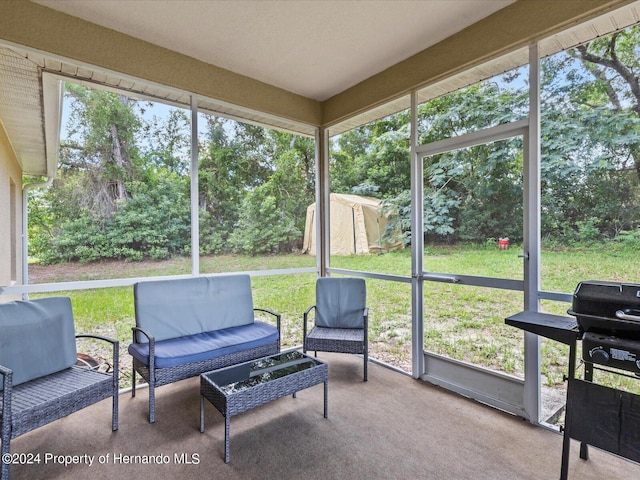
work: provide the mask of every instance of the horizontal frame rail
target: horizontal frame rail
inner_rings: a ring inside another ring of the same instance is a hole
[[[463,135],[459,137],[452,137],[442,140],[422,145],[416,148],[416,153],[420,156],[424,157],[431,156],[464,148],[480,145],[506,139],[517,136],[526,134],[529,124],[529,119],[524,119],[518,121],[493,127]]]
[[[431,272],[423,272],[422,277],[423,281],[430,281],[444,283],[454,283],[463,285],[484,287],[518,291],[524,291],[524,281],[522,280],[509,279],[474,276]]]
[[[198,275],[190,275],[190,274],[167,276],[157,276],[130,278],[112,279],[66,282],[35,284],[26,285],[0,286],[0,296],[5,295],[17,295],[33,293],[42,293],[118,287],[126,287],[131,286],[138,282],[145,281],[152,281],[178,279],[184,278],[217,276],[233,274],[247,274],[253,277],[307,273],[317,273],[316,267],[305,267],[307,268],[262,270],[256,271],[247,271],[212,273],[205,273]]]
[[[524,281],[520,280],[499,278],[483,277],[467,275],[452,274],[431,272],[423,272],[421,279],[425,281],[445,283],[453,283],[463,285],[503,289],[515,291],[524,291]],[[411,283],[411,277],[379,273],[336,268],[330,267],[328,273],[358,277],[406,283]],[[552,301],[572,303],[573,294],[560,292],[538,291],[538,298]]]
[[[329,267],[327,271],[331,273],[356,277],[369,278],[390,281],[406,283],[411,283],[411,276],[402,276],[387,274],[383,274],[372,272],[357,271],[345,269],[333,268]]]
[[[558,292],[538,291],[538,298],[541,299],[550,300],[558,302],[564,302],[571,303],[573,300],[573,294],[563,293]]]

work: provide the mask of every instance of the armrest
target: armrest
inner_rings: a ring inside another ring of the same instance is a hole
[[[99,335],[89,334],[78,334],[77,333],[76,338],[91,338],[100,340],[108,342],[113,344],[116,345],[120,342],[117,340],[107,337]]]
[[[141,328],[139,327],[132,327],[133,343],[141,343],[137,341],[136,334],[140,333],[145,336],[148,340],[149,350],[149,370],[154,373],[155,367],[155,337],[150,334]]]
[[[364,328],[364,332],[365,346],[368,342],[368,307],[365,307],[363,311]]]
[[[12,387],[12,374],[13,374],[12,370],[8,368],[1,365],[0,366],[0,375],[2,375],[2,386],[5,391],[8,387],[9,391]]]
[[[82,338],[87,338],[99,340],[111,343],[113,348],[112,353],[114,374],[117,378],[119,370],[119,341],[103,336],[91,334],[78,334],[75,339]]]
[[[312,305],[305,310],[303,317],[303,342],[306,337],[307,333],[308,317],[311,310],[316,308],[316,305]]]
[[[253,309],[255,313],[255,311],[264,312],[271,315],[275,317],[277,322],[277,327],[280,337],[281,327],[281,314],[279,314],[270,310],[258,308]]]
[[[136,333],[140,333],[147,337],[148,341],[150,345],[155,345],[155,337],[154,337],[150,334],[141,328],[139,327],[132,327],[133,337],[133,343],[138,343]]]
[[[0,365],[0,375],[2,375],[2,385],[3,389],[2,394],[2,399],[3,403],[2,408],[2,422],[4,426],[5,419],[7,419],[10,425],[12,416],[11,411],[12,378],[13,372],[8,368]]]

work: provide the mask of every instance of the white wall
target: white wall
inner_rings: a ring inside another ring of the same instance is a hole
[[[21,227],[22,211],[22,172],[3,125],[0,120],[0,286],[4,286],[21,283],[22,273],[22,261]],[[2,296],[0,301],[12,300],[8,296]]]

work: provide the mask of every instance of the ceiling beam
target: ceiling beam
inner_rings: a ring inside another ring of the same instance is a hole
[[[294,121],[316,126],[320,124],[322,115],[322,106],[319,102],[248,77],[118,32],[25,0],[1,0],[0,5],[0,38],[11,43],[55,55],[85,65],[93,66],[175,88],[181,90]]]
[[[25,0],[2,0],[0,4],[0,39],[77,62],[134,77],[308,125],[328,127],[396,98],[529,44],[579,23],[630,3],[633,0],[519,0],[448,38],[330,98],[322,103],[184,55]]]
[[[409,94],[412,90],[421,88],[510,52],[529,45],[534,42],[587,20],[633,2],[630,0],[519,0],[438,43],[334,96],[323,103],[323,126],[328,127],[399,97]]]

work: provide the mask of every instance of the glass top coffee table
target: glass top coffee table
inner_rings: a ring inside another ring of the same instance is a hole
[[[328,416],[327,406],[328,374],[328,366],[323,362],[296,351],[289,351],[201,374],[200,431],[204,433],[204,401],[205,397],[225,418],[225,464],[230,462],[230,417],[285,396],[292,395],[299,391],[324,382],[324,419]]]

